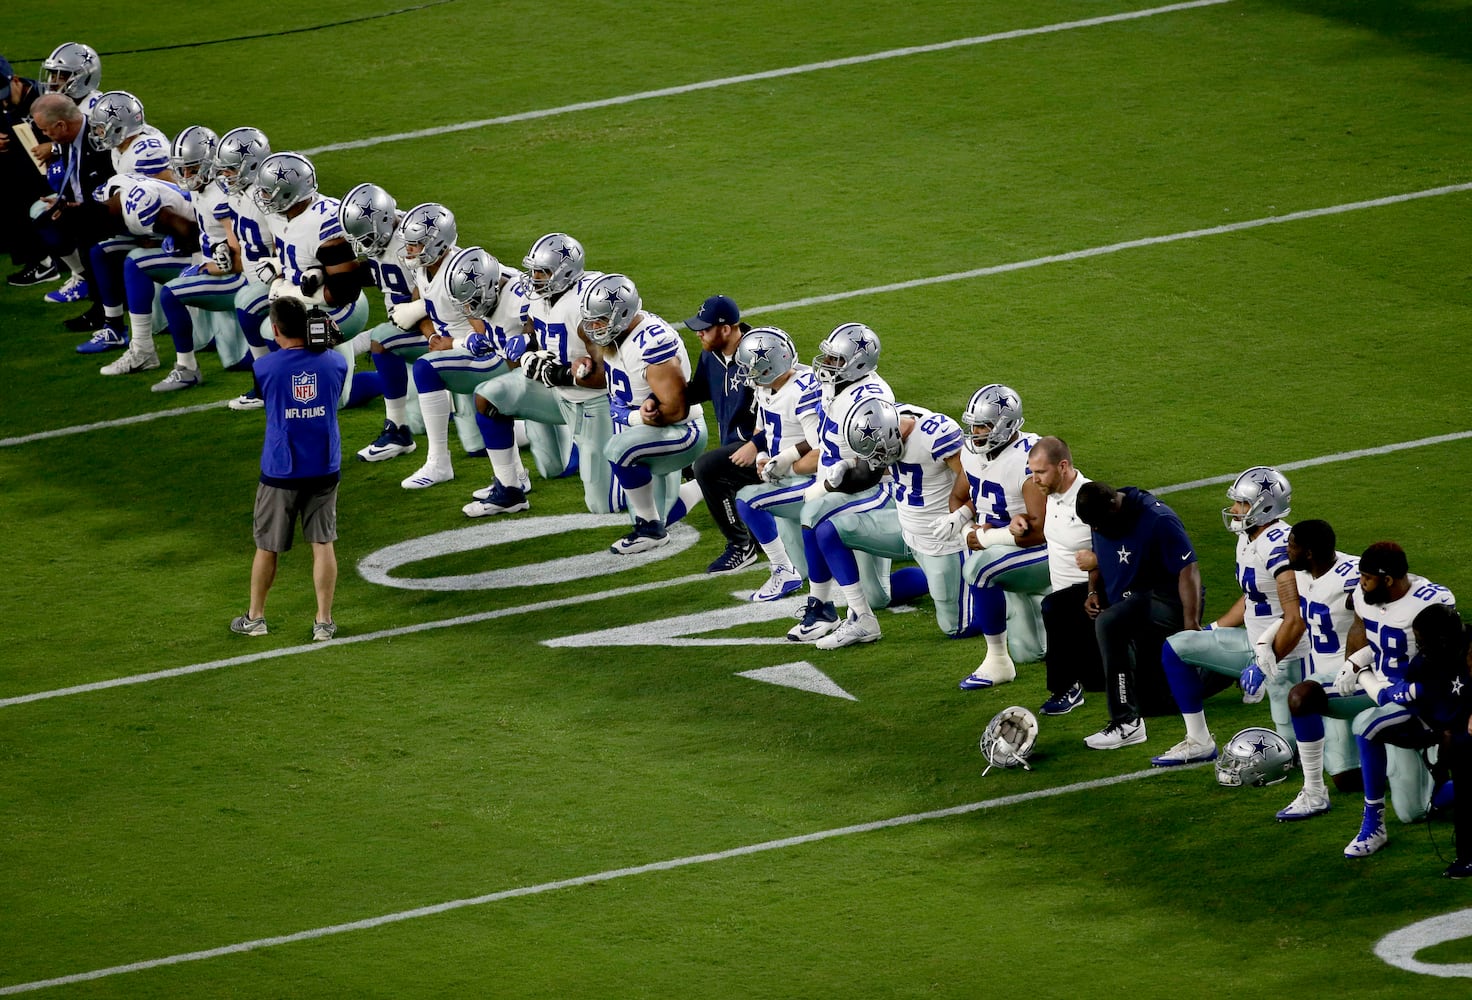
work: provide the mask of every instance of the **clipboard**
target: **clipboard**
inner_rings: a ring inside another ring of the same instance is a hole
[[[38,143],[37,137],[29,122],[18,122],[11,126],[13,132],[40,173],[45,176],[47,169],[46,162],[35,157],[31,151]]]

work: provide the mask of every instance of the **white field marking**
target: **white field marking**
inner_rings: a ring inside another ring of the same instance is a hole
[[[365,148],[384,144],[545,118],[760,81],[987,44],[1001,41],[1123,22],[1191,9],[1225,4],[1232,0],[1195,0],[1189,2],[965,38],[930,44],[892,49],[873,53],[726,77],[549,108],[330,144],[301,150],[306,155]]]
[[[1416,922],[1386,935],[1375,946],[1374,953],[1387,963],[1410,972],[1445,978],[1472,978],[1472,963],[1433,963],[1416,960],[1415,955],[1422,950],[1449,941],[1472,937],[1472,909],[1465,909]]]
[[[805,298],[777,304],[756,306],[744,310],[743,315],[757,315],[999,274],[1051,264],[1085,259],[1132,249],[1236,232],[1254,228],[1392,205],[1415,200],[1472,191],[1472,182],[1468,182],[1263,218],[1135,240],[964,271]],[[0,439],[0,448],[188,413],[225,405],[216,403],[57,429],[19,437]]]
[[[794,612],[806,602],[803,597],[788,597],[769,602],[743,602],[737,605],[707,610],[697,613],[563,636],[543,640],[541,644],[549,647],[586,648],[657,645],[667,647],[782,645],[790,646],[791,641],[784,637],[690,638],[707,633],[759,622],[792,618]]]
[[[527,886],[405,910],[350,922],[74,974],[0,987],[0,995],[10,995],[190,962],[216,958],[373,928],[495,902],[642,875],[795,847],[840,837],[866,833],[1011,806],[1071,793],[1112,786],[1161,774],[1175,773],[1183,768],[1154,768],[966,804],[742,846],[720,851],[677,858]]]
[[[790,663],[740,672],[736,676],[771,684],[853,701],[858,700],[855,696],[846,691],[827,675],[807,661],[798,661]]]
[[[1414,200],[1472,191],[1472,181],[1378,198],[1318,208],[1159,236],[1140,238],[1092,248],[969,270],[805,298],[771,305],[759,306],[743,311],[743,315],[755,315],[841,301],[859,297],[882,294],[1006,273],[1052,264],[1081,260],[1127,250],[1243,231],[1261,227],[1392,205]]]

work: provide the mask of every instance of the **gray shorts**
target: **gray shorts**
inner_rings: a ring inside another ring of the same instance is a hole
[[[304,539],[311,543],[330,543],[337,539],[337,482],[321,488],[297,490],[258,484],[253,517],[254,537],[257,548],[273,552],[285,552],[292,548],[295,523],[300,516]]]

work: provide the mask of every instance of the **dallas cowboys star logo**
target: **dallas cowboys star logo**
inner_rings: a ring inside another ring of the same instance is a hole
[[[1266,752],[1269,746],[1263,738],[1259,736],[1258,740],[1250,745],[1253,752],[1252,759],[1265,758]]]
[[[615,287],[606,288],[605,296],[607,301],[610,305],[617,305],[623,303],[623,297],[619,289]]]
[[[1119,560],[1121,564],[1128,564],[1133,553],[1125,547],[1118,550]]]
[[[473,264],[467,264],[462,267],[457,276],[462,282],[474,282],[480,277],[480,273],[475,268]]]
[[[855,355],[869,351],[870,344],[866,336],[862,335],[854,341],[854,349]]]
[[[998,407],[1003,409],[1010,408],[1016,405],[1016,400],[1005,393],[1000,393],[996,401]]]
[[[751,352],[754,360],[766,360],[771,350],[768,346],[761,346]]]
[[[571,248],[565,244],[561,244],[554,248],[563,260],[569,259],[573,256],[573,252]]]
[[[858,427],[858,431],[865,441],[876,439],[879,429],[874,423],[872,417],[868,417],[864,424]]]
[[[274,175],[277,180],[296,180],[298,173],[295,168],[282,164],[278,164],[274,171]]]
[[[1461,694],[1464,686],[1461,678],[1458,677],[1453,679],[1451,686],[1451,693],[1455,696]]]
[[[121,109],[110,103],[102,109],[105,116],[111,119],[116,119],[120,117]]]
[[[1271,476],[1267,472],[1263,472],[1251,481],[1259,487],[1261,492],[1269,492],[1274,482]]]

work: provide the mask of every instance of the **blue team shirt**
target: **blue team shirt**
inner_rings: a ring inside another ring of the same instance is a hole
[[[340,470],[341,452],[337,407],[347,376],[347,360],[335,351],[314,352],[303,349],[281,349],[255,361],[254,372],[260,395],[265,400],[266,430],[261,459],[261,483],[287,488],[301,485],[299,480],[335,478]]]
[[[1095,531],[1091,535],[1108,603],[1114,604],[1143,589],[1153,591],[1157,596],[1172,602],[1179,602],[1178,578],[1182,569],[1197,561],[1193,546],[1178,515],[1147,491],[1133,487],[1124,487],[1119,491],[1123,496],[1121,513],[1129,525],[1121,538],[1109,538]]]
[[[754,429],[755,417],[751,390],[744,380],[737,376],[734,358],[728,362],[711,351],[702,351],[686,392],[686,401],[690,406],[709,401],[715,411],[719,430],[719,441],[723,445],[750,440]]]

